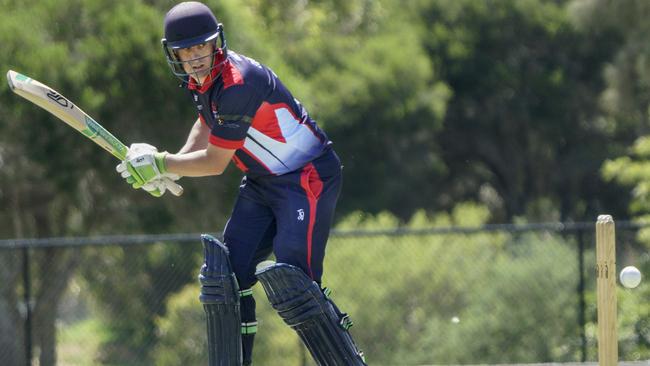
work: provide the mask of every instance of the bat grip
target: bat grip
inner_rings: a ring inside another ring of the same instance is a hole
[[[180,196],[182,195],[184,190],[182,186],[181,186],[172,180],[168,178],[163,178],[163,181],[166,187],[172,194],[176,196]]]

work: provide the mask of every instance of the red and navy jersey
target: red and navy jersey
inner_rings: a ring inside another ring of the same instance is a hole
[[[215,63],[220,65],[213,70],[211,77],[214,81],[198,87],[191,78],[188,88],[192,93],[201,121],[210,128],[209,142],[219,147],[236,150],[233,159],[236,165],[250,177],[284,174],[299,169],[323,154],[331,143],[326,135],[309,116],[305,108],[298,102],[270,69],[254,60],[229,50],[225,61],[222,54],[216,54]]]

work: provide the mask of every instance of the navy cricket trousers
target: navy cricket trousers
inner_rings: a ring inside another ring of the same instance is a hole
[[[301,268],[307,275],[320,284],[322,275],[325,250],[337,200],[341,189],[342,169],[339,158],[331,148],[322,155],[299,170],[278,176],[269,176],[257,178],[244,178],[233,211],[224,231],[224,241],[230,252],[231,263],[241,289],[251,288],[257,281],[254,274],[256,265],[274,253],[277,262],[290,264]]]

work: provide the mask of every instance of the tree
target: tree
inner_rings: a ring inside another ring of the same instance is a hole
[[[439,190],[441,196],[448,195],[447,204],[462,199],[481,200],[489,204],[499,222],[520,215],[536,220],[579,219],[592,216],[603,207],[619,213],[620,208],[605,199],[617,191],[602,182],[596,172],[599,165],[620,146],[612,142],[610,130],[599,124],[598,97],[604,86],[601,70],[616,49],[617,33],[604,31],[595,34],[580,31],[573,26],[562,1],[457,1],[452,3],[434,0],[416,2],[413,7],[424,25],[421,38],[437,74],[448,84],[453,94],[444,121],[445,129],[435,136],[449,170],[445,183]]]
[[[606,69],[607,88],[602,92],[601,99],[603,110],[601,118],[603,124],[617,136],[630,142],[618,150],[616,155],[602,164],[601,173],[605,179],[616,184],[624,190],[625,198],[629,200],[628,213],[637,221],[647,221],[650,216],[650,139],[648,135],[650,124],[650,84],[648,34],[650,28],[644,16],[650,9],[650,4],[644,1],[629,1],[624,4],[597,0],[573,2],[572,11],[577,23],[582,27],[592,32],[602,32],[608,29],[614,29],[621,34],[621,46]],[[647,320],[650,309],[646,302],[641,304],[627,292],[622,297],[619,293],[620,307],[634,311],[622,311],[623,319],[619,321],[619,334],[621,334],[621,353],[630,355],[630,359],[638,359],[647,358],[650,347],[650,327]],[[650,248],[650,231],[642,228],[637,235],[640,245],[631,247],[632,253],[628,255],[643,272],[650,270],[650,264],[644,255]],[[639,299],[647,298],[650,287],[643,283],[635,292]],[[595,21],[598,16],[602,21]]]

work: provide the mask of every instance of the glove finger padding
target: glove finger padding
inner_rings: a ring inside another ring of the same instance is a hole
[[[158,179],[144,184],[141,188],[156,197],[160,197],[161,196],[165,193],[167,188],[165,183],[160,179]]]
[[[155,189],[154,190],[146,191],[146,192],[155,197],[160,197],[165,193]]]
[[[181,177],[180,175],[171,173],[164,173],[162,176],[162,177],[167,178],[172,181],[176,181],[180,179]]]
[[[120,162],[116,167],[116,171],[119,173],[125,178],[122,174],[127,171],[126,161],[125,161]]]
[[[131,174],[128,170],[126,161],[122,161],[121,163],[116,166],[116,170],[120,175],[121,177],[125,179],[127,183],[131,185],[136,182],[135,178],[133,178]]]

